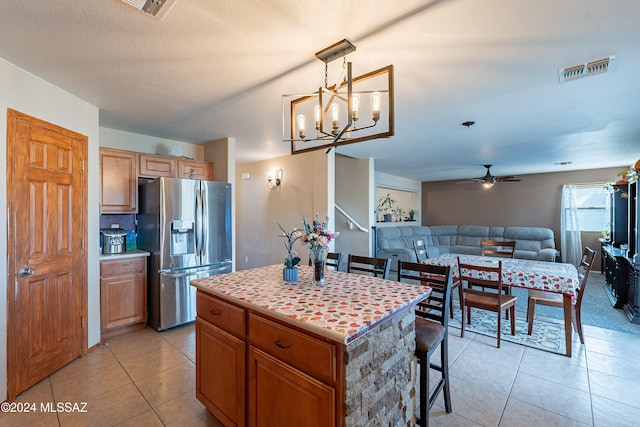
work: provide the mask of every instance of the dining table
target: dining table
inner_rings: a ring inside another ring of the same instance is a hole
[[[576,291],[579,285],[578,271],[573,264],[513,258],[503,258],[465,254],[447,253],[426,259],[423,263],[435,265],[448,266],[452,267],[453,280],[459,280],[458,258],[464,264],[484,266],[496,265],[502,260],[501,285],[562,294],[563,302],[566,356],[571,357],[572,343],[572,304],[576,297]]]

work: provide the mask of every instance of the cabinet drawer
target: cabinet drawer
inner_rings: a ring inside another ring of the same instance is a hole
[[[250,344],[322,381],[330,383],[335,382],[337,373],[336,362],[336,346],[296,331],[278,323],[273,322],[255,314],[249,314],[249,334]]]
[[[231,333],[239,337],[244,337],[246,329],[245,326],[245,310],[215,298],[199,290],[198,289],[197,294],[196,308],[198,317]]]
[[[101,276],[107,276],[128,273],[132,273],[144,271],[146,268],[146,257],[133,257],[135,258],[130,258],[108,261],[101,261],[100,266],[100,272]]]

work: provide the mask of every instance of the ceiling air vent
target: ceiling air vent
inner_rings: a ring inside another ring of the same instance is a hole
[[[560,83],[594,75],[605,73],[612,69],[616,56],[612,55],[608,57],[565,68],[559,69],[559,79]]]
[[[175,0],[121,0],[124,2],[134,7],[139,10],[144,12],[156,18],[157,19],[161,19],[171,7]]]

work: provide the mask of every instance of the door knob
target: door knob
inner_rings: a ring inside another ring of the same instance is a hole
[[[19,270],[19,274],[21,277],[25,277],[34,274],[34,269],[32,269],[26,266],[24,266]]]

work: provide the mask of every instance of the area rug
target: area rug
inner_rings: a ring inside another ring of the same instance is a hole
[[[531,336],[527,334],[528,323],[526,322],[526,318],[516,315],[516,332],[515,336],[511,334],[510,320],[506,320],[503,313],[501,325],[502,332],[501,341],[506,341],[550,352],[561,354],[565,354],[565,339],[564,326],[562,322],[552,319],[541,319],[536,316]],[[497,314],[492,312],[478,309],[472,309],[472,324],[465,324],[465,332],[473,332],[492,337],[497,337],[496,333],[497,329]],[[449,326],[455,328],[460,329],[461,321],[461,312],[456,300],[454,306],[454,319],[449,319]]]

